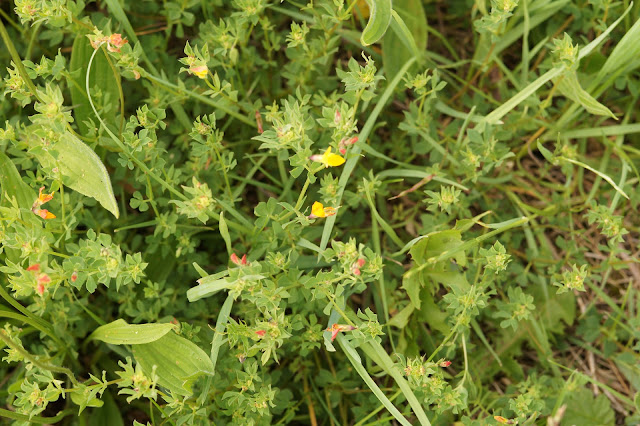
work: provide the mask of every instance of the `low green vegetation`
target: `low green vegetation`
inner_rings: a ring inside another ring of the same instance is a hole
[[[640,5],[626,0],[315,0],[162,0],[16,0],[0,2],[0,91],[0,340],[0,418],[11,425],[271,425],[630,425],[640,423],[640,217],[637,212],[640,201]]]

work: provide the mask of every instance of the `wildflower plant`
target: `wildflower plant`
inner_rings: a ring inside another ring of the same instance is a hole
[[[0,92],[0,353],[0,416],[15,424],[119,425],[282,424],[638,424],[638,226],[638,127],[640,7],[629,2],[517,0],[430,2],[400,0],[283,2],[267,0],[133,2],[129,1],[16,0],[0,4]]]

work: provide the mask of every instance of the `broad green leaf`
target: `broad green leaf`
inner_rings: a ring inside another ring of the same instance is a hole
[[[158,384],[181,395],[192,395],[191,388],[196,379],[203,375],[214,375],[214,370],[212,362],[208,355],[199,347],[190,341],[173,333],[169,333],[154,342],[133,346],[133,353],[136,360],[141,366],[146,375],[150,375],[155,364],[158,378]]]
[[[558,78],[557,86],[558,90],[566,97],[579,104],[592,114],[599,115],[609,116],[617,120],[617,117],[605,106],[600,103],[584,89],[581,86],[575,71],[568,71]]]
[[[5,206],[9,205],[7,198],[15,198],[20,208],[30,209],[38,196],[27,184],[23,182],[20,175],[13,162],[2,152],[0,152],[0,205]]]
[[[89,59],[94,50],[86,36],[77,34],[73,45],[69,67],[72,77],[68,82],[70,90],[74,117],[81,134],[86,135],[89,129],[86,123],[89,119],[98,122],[89,103],[85,88],[85,80]],[[119,100],[118,82],[112,68],[107,59],[104,51],[101,48],[94,59],[90,73],[90,78],[93,98],[97,108],[101,111],[101,116],[107,124],[115,124]]]
[[[389,25],[392,18],[392,0],[368,0],[370,11],[369,20],[361,36],[361,43],[365,46],[375,43],[383,37]]]
[[[628,65],[640,57],[640,43],[637,42],[640,40],[640,20],[639,18],[616,46],[609,56],[605,63],[598,74],[598,80],[608,74],[621,71],[626,72],[631,71],[625,69]]]
[[[640,390],[640,363],[638,363],[638,354],[633,352],[626,352],[624,353],[619,353],[614,359],[616,366],[629,382],[636,390]],[[639,400],[636,394],[636,404]]]
[[[47,151],[38,150],[38,159],[43,166],[50,168],[58,167],[63,177],[64,185],[84,195],[95,199],[118,219],[119,209],[113,191],[109,175],[103,163],[93,150],[74,135],[69,132],[64,133],[54,147],[58,152],[57,162]]]
[[[426,48],[428,35],[427,28],[427,20],[421,0],[395,0],[393,6],[391,26],[391,31],[386,32],[382,42],[382,54],[384,71],[387,79],[391,80],[398,72],[403,64],[412,57],[416,56],[419,58]]]
[[[129,344],[133,345],[150,343],[159,339],[165,335],[174,328],[174,325],[169,323],[133,324],[129,324],[121,318],[117,320],[99,327],[89,336],[89,340],[99,340],[106,343],[118,345],[125,344]]]
[[[611,425],[615,424],[615,414],[611,407],[609,399],[603,394],[598,395],[595,399],[593,393],[589,390],[583,388],[571,392],[566,400],[567,407],[561,422],[561,426],[568,426],[577,425],[584,426]]]
[[[421,309],[420,291],[422,287],[422,280],[420,274],[406,275],[406,274],[403,277],[402,288],[406,291],[412,305],[417,309]]]
[[[448,230],[434,233],[420,240],[410,249],[410,253],[413,259],[416,264],[421,264],[432,258],[433,258],[444,252],[454,249],[462,244],[461,233],[457,230]],[[461,266],[466,266],[466,257],[463,252],[458,252],[453,256],[458,264]]]

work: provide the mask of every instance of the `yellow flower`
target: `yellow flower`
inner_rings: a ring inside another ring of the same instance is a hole
[[[332,216],[336,214],[336,209],[331,207],[324,207],[322,203],[316,201],[312,206],[312,214],[308,217],[312,219],[316,218],[320,218]]]
[[[341,155],[331,153],[332,149],[330,146],[322,155],[314,155],[309,158],[313,161],[319,162],[325,165],[325,167],[334,167],[339,166],[345,163],[345,160]]]
[[[208,74],[208,67],[205,65],[201,65],[199,66],[191,66],[189,70],[192,74],[196,75],[198,78],[202,79],[206,79]]]

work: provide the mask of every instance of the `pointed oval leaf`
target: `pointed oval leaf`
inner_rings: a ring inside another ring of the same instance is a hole
[[[95,339],[106,343],[118,345],[125,344],[129,344],[133,345],[150,343],[159,339],[165,335],[174,328],[174,325],[169,323],[155,324],[129,324],[121,318],[115,321],[99,327],[89,336],[89,340]]]
[[[396,0],[393,4],[394,9],[392,10],[391,31],[387,31],[382,42],[382,52],[384,71],[387,79],[392,80],[405,62],[415,56],[420,57],[427,47],[428,34],[427,29],[427,20],[421,0]],[[414,64],[412,71],[418,68]]]
[[[617,117],[605,106],[599,102],[590,94],[582,88],[575,71],[574,71],[564,73],[560,78],[562,79],[558,82],[558,90],[566,97],[579,104],[589,112],[596,115],[609,116],[617,120]]]
[[[383,37],[392,19],[392,4],[391,0],[368,0],[371,13],[370,12],[369,20],[361,36],[361,43],[365,46],[375,43]]]
[[[168,333],[161,338],[151,343],[133,346],[133,353],[136,360],[141,366],[146,375],[150,375],[156,365],[155,373],[158,377],[158,384],[180,395],[192,395],[192,383],[201,375],[213,375],[214,371],[212,362],[208,355],[199,347],[190,341],[173,333]]]
[[[626,67],[635,61],[640,56],[640,43],[637,42],[640,40],[640,19],[638,19],[616,46],[611,53],[598,74],[598,78],[600,79],[607,75],[619,71],[617,70],[626,69],[623,72],[631,71],[631,68],[627,70]]]
[[[88,38],[83,35],[77,35],[73,44],[69,68],[70,72],[69,85],[74,117],[80,133],[84,136],[89,130],[87,123],[90,119],[96,122],[95,116],[89,103],[85,88],[85,80],[89,60],[94,50]],[[106,123],[115,125],[119,98],[118,81],[104,51],[100,49],[94,59],[90,73],[90,78],[94,101],[102,105],[110,104],[110,108],[103,108],[102,117]],[[96,89],[100,89],[101,97],[98,102],[95,97]]]
[[[119,209],[113,191],[109,175],[102,161],[92,149],[70,132],[65,132],[56,143],[55,148],[58,153],[57,162],[48,152],[41,150],[37,152],[38,159],[42,165],[49,168],[58,167],[64,178],[63,181],[64,185],[84,195],[95,199],[118,219]]]
[[[0,205],[6,206],[9,202],[4,197],[15,198],[20,208],[30,209],[37,197],[34,191],[22,180],[20,175],[14,164],[6,154],[0,151]]]

